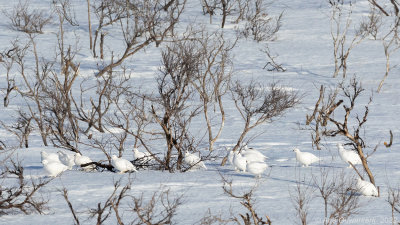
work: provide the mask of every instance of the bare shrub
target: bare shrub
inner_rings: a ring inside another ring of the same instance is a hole
[[[227,16],[231,15],[232,12],[235,11],[236,7],[236,1],[234,0],[201,0],[202,5],[204,14],[209,14],[210,18],[210,23],[212,23],[212,16],[216,14],[216,11],[220,11],[222,16],[221,28],[224,28],[226,22]]]
[[[194,224],[205,225],[213,225],[211,224],[225,225],[229,224],[235,221],[234,219],[226,219],[220,214],[216,215],[209,209],[203,218],[197,223]]]
[[[151,111],[154,119],[162,130],[163,136],[167,146],[167,151],[165,154],[165,161],[164,165],[165,169],[172,172],[174,168],[180,170],[183,162],[184,154],[186,150],[191,151],[195,150],[195,139],[190,133],[189,126],[193,118],[200,113],[201,106],[195,104],[189,105],[189,103],[194,97],[194,88],[190,85],[195,75],[199,70],[197,62],[200,53],[195,51],[195,45],[191,42],[175,42],[166,48],[162,53],[162,65],[157,81],[158,95],[153,98],[151,107]],[[177,160],[171,161],[174,150],[177,155]]]
[[[400,189],[398,188],[393,188],[389,186],[388,191],[388,196],[387,201],[391,207],[392,224],[398,224],[398,222],[395,216],[395,213],[399,214],[400,212]]]
[[[89,0],[88,1],[88,20],[90,20],[90,8],[93,7],[93,12],[97,18],[98,24],[94,34],[94,40],[92,37],[91,27],[89,33],[90,41],[90,48],[92,51],[95,58],[97,57],[97,52],[96,48],[98,40],[100,39],[99,48],[100,46],[100,58],[103,59],[104,57],[104,48],[103,50],[104,43],[104,39],[108,32],[106,28],[123,20],[126,19],[129,14],[127,13],[125,8],[120,6],[116,1],[104,0],[95,0],[91,6]]]
[[[288,109],[292,108],[299,103],[300,97],[297,92],[287,90],[275,83],[270,84],[268,89],[257,82],[252,81],[248,84],[243,84],[239,81],[236,81],[231,88],[231,93],[236,107],[245,124],[232,151],[237,151],[240,147],[246,136],[250,131],[261,124],[270,123],[276,118],[282,116]],[[222,160],[222,165],[226,164],[227,156]]]
[[[311,124],[312,121],[316,122],[310,127],[313,131],[312,137],[313,141],[313,145],[320,149],[319,145],[322,137],[331,137],[342,136],[349,142],[348,145],[352,146],[355,152],[360,156],[364,170],[367,174],[371,183],[375,184],[374,176],[369,167],[367,159],[370,156],[377,150],[377,146],[368,154],[364,151],[367,147],[365,142],[360,132],[364,129],[367,119],[369,111],[369,105],[372,101],[371,97],[365,108],[362,117],[357,114],[353,116],[355,114],[354,110],[356,106],[356,102],[364,90],[362,87],[360,82],[355,78],[353,78],[348,85],[341,83],[336,91],[329,93],[327,99],[325,99],[325,90],[323,86],[321,86],[320,93],[320,97],[316,104],[312,115],[307,115],[307,125]],[[338,95],[339,91],[343,95],[344,99],[338,99]],[[336,115],[343,115],[343,119],[339,120],[335,114],[336,111]],[[343,110],[340,114],[339,111],[341,105],[343,106]]]
[[[54,0],[53,3],[58,14],[58,15],[68,22],[71,26],[79,26],[79,24],[76,19],[76,15],[73,7],[71,4],[71,0]]]
[[[46,15],[46,11],[42,10],[29,10],[29,5],[28,1],[24,2],[19,1],[18,5],[15,5],[13,9],[10,13],[4,12],[6,16],[10,19],[10,27],[15,30],[20,31],[31,34],[39,33],[39,34],[43,33],[42,30],[45,25],[49,24],[51,20],[51,16]]]
[[[394,54],[400,49],[400,45],[399,43],[400,39],[399,32],[400,22],[399,3],[395,1],[390,1],[390,3],[392,7],[392,12],[390,18],[392,21],[391,25],[388,29],[388,30],[383,33],[382,42],[385,55],[386,63],[386,68],[385,73],[378,87],[377,92],[381,92],[380,91],[391,70],[394,66],[391,66],[391,62],[390,57]],[[374,1],[372,1],[372,4],[380,9],[383,9]],[[385,12],[384,9],[383,12]]]
[[[33,128],[32,127],[31,122],[33,118],[28,115],[22,111],[20,109],[18,112],[19,116],[14,124],[10,125],[5,124],[2,120],[0,123],[4,129],[15,135],[18,138],[19,142],[19,146],[21,149],[23,145],[26,148],[30,147],[29,146],[29,136]]]
[[[290,193],[292,201],[296,214],[302,225],[306,225],[310,210],[309,209],[310,204],[315,202],[316,199],[321,198],[322,200],[324,213],[323,224],[326,225],[338,225],[343,223],[356,214],[361,206],[356,188],[356,178],[343,172],[337,173],[331,169],[327,169],[321,168],[318,174],[313,174],[310,182],[302,184],[297,182],[296,186]]]
[[[268,12],[268,7],[270,3],[265,1],[259,0],[237,0],[235,7],[239,13],[239,14],[235,22],[239,25],[236,28],[237,36],[247,38],[252,37],[255,41],[259,42],[266,41],[272,41],[276,39],[276,34],[280,29],[282,22],[283,12],[278,16],[275,17],[270,15]],[[241,21],[245,21],[243,25],[239,24],[240,20]]]
[[[212,1],[208,0],[201,0],[202,8],[203,13],[204,15],[209,14],[210,19],[210,24],[212,24],[212,16],[216,14],[217,6],[218,2],[215,0]]]
[[[331,35],[333,43],[333,52],[335,65],[335,69],[333,77],[337,77],[341,70],[343,78],[345,78],[347,74],[347,61],[350,54],[353,49],[359,44],[363,41],[368,34],[368,30],[363,28],[370,25],[363,24],[356,29],[351,35],[348,30],[351,28],[352,20],[352,4],[348,5],[342,2],[337,3],[331,3]]]
[[[2,162],[3,165],[1,169],[0,176],[1,181],[2,185],[0,187],[0,215],[5,214],[14,213],[19,211],[25,214],[38,213],[42,214],[47,208],[48,199],[46,199],[38,193],[41,188],[48,184],[51,180],[44,180],[40,179],[36,181],[32,179],[29,180],[24,177],[24,169],[19,162],[17,162],[9,158],[6,162]],[[15,179],[17,181],[12,181]]]
[[[14,66],[15,60],[11,55],[15,48],[13,48],[1,53],[0,54],[0,61],[1,65],[5,68],[6,72],[6,82],[7,84],[6,88],[2,88],[3,90],[5,89],[5,95],[3,99],[3,103],[4,107],[8,107],[9,103],[10,103],[10,99],[12,92],[17,90],[15,76],[11,76],[11,70]]]
[[[199,65],[198,70],[194,72],[194,76],[191,82],[197,92],[202,103],[202,107],[205,121],[207,126],[208,139],[209,145],[209,150],[212,151],[214,144],[221,134],[225,123],[225,113],[223,101],[223,96],[229,91],[229,87],[233,70],[233,66],[230,53],[231,49],[235,46],[236,42],[232,43],[227,42],[222,33],[214,33],[208,34],[203,31],[201,36],[192,41],[194,47],[193,51],[198,52],[197,57],[197,62],[192,62]],[[212,118],[216,118],[218,116],[218,120]],[[185,56],[190,57],[190,55]]]
[[[324,202],[324,225],[340,224],[345,221],[351,216],[357,213],[360,206],[359,197],[355,188],[355,180],[354,176],[349,176],[342,172],[337,174],[333,174],[328,170],[321,169],[319,176],[313,176],[313,184],[316,188]]]
[[[131,188],[131,182],[129,182],[124,186],[121,189],[121,185],[120,181],[118,181],[114,183],[114,190],[104,203],[98,203],[96,208],[94,208],[90,209],[89,214],[90,212],[90,218],[95,218],[97,222],[95,223],[99,225],[102,224],[111,216],[112,212],[114,212],[119,225],[120,224],[123,224],[122,223],[119,212],[119,207],[122,200],[128,196],[128,192]]]
[[[73,216],[74,220],[74,224],[79,225],[80,225],[80,223],[79,219],[77,215],[77,213],[72,205],[72,204],[69,199],[68,194],[68,192],[66,188],[65,187],[62,191],[62,194],[64,198],[67,203],[69,210],[70,208],[71,213]]]
[[[152,102],[138,91],[138,93],[134,93],[128,90],[125,90],[121,99],[114,102],[117,109],[105,118],[107,126],[114,129],[119,129],[123,132],[114,133],[110,132],[113,137],[117,140],[115,144],[113,141],[114,148],[118,150],[121,157],[123,152],[127,148],[126,141],[133,141],[133,148],[143,147],[151,156],[145,160],[141,159],[135,159],[132,163],[138,168],[163,169],[165,162],[163,158],[154,152],[154,150],[150,147],[151,141],[155,139],[158,140],[158,131],[154,131],[151,127],[155,122],[153,119],[148,105]]]
[[[182,195],[172,196],[170,190],[162,188],[152,194],[148,201],[143,194],[139,197],[136,197],[130,194],[132,187],[132,180],[129,180],[127,184],[121,186],[121,181],[114,182],[114,188],[112,192],[108,197],[104,203],[100,202],[89,210],[89,219],[95,219],[97,225],[108,223],[106,222],[114,215],[118,225],[129,224],[173,224],[173,218],[176,214],[177,209],[182,203]],[[67,190],[63,188],[62,193],[74,218],[74,224],[80,224],[80,220],[75,209],[69,199]],[[121,212],[121,208],[125,208],[125,204],[129,204],[129,209]],[[133,218],[128,222],[124,221],[123,215],[125,218]],[[128,217],[125,217],[128,212],[129,213]]]
[[[276,17],[272,17],[268,15],[266,11],[261,9],[256,9],[253,16],[248,17],[243,29],[238,31],[246,38],[252,36],[254,40],[258,42],[267,41],[272,41],[276,39],[276,33],[281,29],[283,13]],[[257,0],[256,6],[261,5],[263,1]]]
[[[78,76],[79,64],[77,65],[73,62],[75,53],[71,52],[73,50],[69,49],[65,55],[61,62],[62,67],[60,73],[57,72],[57,69],[53,68],[51,63],[45,66],[43,70],[43,74],[47,74],[48,79],[43,82],[45,85],[41,88],[43,99],[41,99],[41,103],[47,113],[45,119],[52,135],[51,140],[54,145],[60,147],[65,148],[74,152],[79,152],[77,146],[80,136],[79,132],[80,130],[78,121],[73,111],[73,105],[72,89],[75,81]]]
[[[246,224],[244,225],[253,224],[266,224],[271,225],[272,223],[268,215],[265,215],[265,219],[264,220],[263,216],[259,216],[255,210],[254,205],[254,200],[253,193],[257,186],[255,186],[247,192],[242,194],[238,194],[234,192],[232,185],[232,181],[229,181],[226,179],[221,175],[223,183],[222,187],[224,191],[224,193],[233,198],[241,200],[240,201],[241,205],[245,207],[247,211],[245,212],[247,213],[240,213],[239,215],[240,217],[235,216],[231,219],[234,221],[238,224]]]
[[[15,89],[19,94],[25,101],[27,107],[26,118],[31,118],[35,122],[33,128],[38,129],[42,138],[42,142],[46,147],[48,144],[47,139],[49,134],[49,130],[46,123],[45,118],[45,111],[43,108],[41,94],[41,89],[48,74],[46,73],[41,73],[39,59],[34,35],[27,33],[30,40],[30,43],[25,44],[21,43],[17,40],[12,43],[14,50],[10,53],[10,57],[12,57],[15,63],[16,68],[19,71],[15,79],[22,78],[22,83]],[[28,70],[26,64],[26,57],[31,47],[33,52],[35,65],[32,75]],[[42,68],[46,70],[46,67]]]
[[[297,217],[299,218],[302,225],[307,225],[307,220],[309,213],[309,205],[313,199],[314,197],[314,193],[313,195],[314,190],[309,186],[303,185],[299,182],[297,182],[295,187],[293,191],[290,191],[291,200],[296,212]]]
[[[287,69],[283,67],[282,64],[276,62],[276,59],[279,55],[274,56],[271,52],[271,51],[268,45],[265,45],[265,48],[261,50],[262,52],[266,54],[269,61],[267,62],[263,68],[263,69],[267,69],[268,71],[285,72],[286,70]]]
[[[379,31],[381,29],[382,23],[382,13],[379,12],[375,7],[371,7],[368,17],[364,18],[362,22],[360,24],[360,29],[363,30],[370,35],[376,40],[377,40]]]
[[[121,31],[125,43],[125,48],[121,56],[117,59],[113,60],[109,63],[101,68],[97,74],[97,76],[101,76],[110,71],[114,68],[122,64],[125,59],[135,54],[142,49],[152,43],[156,43],[156,47],[167,38],[174,36],[174,29],[185,6],[186,0],[180,1],[178,0],[173,2],[169,7],[165,8],[164,1],[162,0],[137,0],[131,1],[119,0],[117,1],[106,1],[110,3],[113,11],[104,11],[107,13],[111,16],[110,21],[113,21],[114,9],[116,9],[117,20],[121,26]],[[127,16],[119,18],[119,14]]]
[[[132,223],[145,224],[173,224],[173,218],[176,214],[177,209],[183,202],[182,195],[172,197],[169,189],[161,189],[161,190],[154,192],[150,199],[146,202],[143,195],[139,197],[133,197],[133,206],[131,206],[131,211],[135,213],[137,217]]]

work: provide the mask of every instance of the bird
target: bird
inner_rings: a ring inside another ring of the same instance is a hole
[[[360,178],[357,179],[356,187],[359,192],[365,196],[371,196],[378,197],[379,195],[378,191],[375,185],[374,186],[371,182],[363,180]]]
[[[246,168],[249,173],[253,174],[256,178],[260,178],[262,173],[267,169],[268,165],[264,162],[255,162],[247,161],[247,163]]]
[[[350,162],[354,165],[363,163],[362,162],[360,156],[354,151],[350,150],[346,150],[343,145],[344,144],[338,143],[337,142],[337,146],[338,148],[339,154],[341,158],[344,162],[348,163],[350,168],[351,168],[351,164],[348,162]]]
[[[114,168],[119,171],[121,171],[118,173],[132,172],[132,171],[136,172],[137,171],[135,166],[129,161],[125,159],[117,157],[116,155],[112,155],[112,158],[111,163]]]
[[[308,152],[301,152],[298,148],[294,148],[293,150],[296,154],[296,158],[302,165],[302,167],[307,167],[311,164],[315,162],[319,161],[319,158],[313,154]]]
[[[154,160],[154,159],[150,153],[148,152],[141,152],[136,148],[133,149],[134,153],[134,157],[136,161],[137,160],[141,163],[149,163],[150,161]]]
[[[236,171],[241,171],[246,172],[246,167],[247,165],[246,158],[241,155],[241,153],[237,152],[235,152],[233,159],[233,163]]]
[[[188,150],[185,151],[184,162],[187,164],[192,168],[190,169],[197,169],[202,168],[207,169],[203,161],[201,161],[200,157],[191,153],[190,154]]]
[[[75,165],[80,166],[84,164],[87,164],[93,162],[89,157],[85,156],[83,156],[79,153],[75,153],[74,157],[74,161]],[[96,169],[96,165],[92,165],[94,164],[90,165],[82,168],[86,171],[92,171]]]
[[[264,161],[268,158],[260,152],[254,149],[249,149],[241,153],[247,160],[247,161],[252,162],[266,162]]]
[[[58,155],[59,161],[68,167],[68,169],[72,169],[72,168],[75,164],[74,160],[74,156],[67,154],[61,151],[58,151]]]
[[[53,161],[49,161],[45,159],[42,162],[43,165],[46,172],[47,172],[48,176],[52,177],[56,177],[57,176],[69,168],[61,162]]]
[[[43,162],[43,160],[47,160],[49,162],[53,161],[60,162],[59,159],[59,157],[57,153],[48,153],[44,151],[41,151],[41,162]]]

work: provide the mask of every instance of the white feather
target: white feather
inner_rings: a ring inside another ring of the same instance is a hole
[[[365,181],[358,177],[356,185],[358,191],[365,196],[373,196],[378,197],[378,192],[377,188],[373,184],[368,181]]]
[[[60,162],[54,161],[49,161],[45,159],[42,161],[43,167],[44,165],[44,170],[45,170],[48,176],[55,177],[62,173],[63,172],[68,169],[68,167]]]
[[[137,171],[135,166],[129,161],[125,159],[121,158],[119,158],[115,155],[112,155],[112,158],[111,163],[113,167],[121,173],[129,172],[133,171]]]
[[[241,171],[246,172],[246,167],[247,165],[246,158],[241,155],[240,153],[236,152],[235,153],[233,159],[233,163],[235,167],[235,169]]]
[[[185,163],[192,167],[192,169],[197,169],[202,168],[207,169],[207,168],[204,163],[198,156],[188,152],[188,151],[185,152],[184,161]]]
[[[354,165],[361,164],[362,162],[360,157],[355,151],[347,150],[345,149],[341,143],[337,143],[337,145],[339,153],[340,156],[343,161],[349,164],[349,167],[351,167],[350,162]]]
[[[246,159],[249,162],[266,162],[264,161],[268,158],[260,152],[256,150],[250,150],[250,149],[243,152],[241,153]]]
[[[74,160],[74,156],[72,155],[67,154],[61,151],[58,152],[59,160],[59,161],[68,167],[68,169],[72,169],[72,168],[75,164]]]
[[[90,158],[86,156],[82,156],[80,153],[76,153],[74,156],[74,162],[77,166],[81,166],[81,165],[93,162]],[[87,166],[83,168],[86,171],[90,171],[95,170],[96,166],[94,165],[89,165],[91,166]]]
[[[267,169],[268,165],[264,162],[247,162],[247,171],[252,174],[256,177],[261,177],[261,174]]]
[[[43,160],[47,160],[48,162],[57,161],[55,162],[60,162],[59,159],[59,157],[57,153],[48,153],[44,151],[41,151],[41,162],[43,162]]]
[[[302,152],[297,148],[296,147],[293,151],[296,153],[296,157],[297,161],[299,161],[302,165],[307,167],[311,164],[316,162],[319,161],[319,158],[313,154],[308,152]]]
[[[142,163],[149,163],[149,162],[154,160],[154,159],[149,152],[141,152],[136,148],[134,148],[134,156],[135,160],[137,160]]]

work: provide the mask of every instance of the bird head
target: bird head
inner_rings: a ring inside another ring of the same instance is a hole
[[[112,155],[111,159],[112,158],[113,159],[117,159],[118,157],[116,155]]]
[[[136,154],[139,150],[137,148],[134,148],[133,150]]]
[[[48,161],[46,160],[42,160],[42,164],[44,165],[48,164]]]
[[[293,152],[297,152],[296,153],[301,151],[297,148],[295,148],[294,147]]]

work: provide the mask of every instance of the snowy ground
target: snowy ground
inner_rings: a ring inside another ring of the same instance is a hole
[[[237,199],[232,198],[223,193],[220,174],[233,181],[234,188],[240,193],[249,189],[258,184],[254,195],[256,211],[261,215],[268,215],[274,224],[293,224],[298,223],[290,196],[299,181],[307,185],[312,176],[318,176],[323,168],[337,173],[344,171],[348,174],[355,174],[339,159],[335,144],[342,139],[329,139],[326,143],[326,150],[313,152],[322,158],[321,162],[306,168],[298,167],[292,148],[297,147],[305,151],[312,151],[310,131],[303,129],[306,114],[311,112],[319,94],[319,86],[323,84],[333,88],[341,79],[331,77],[334,69],[330,31],[329,8],[324,0],[318,5],[312,1],[292,0],[294,1],[276,1],[270,6],[271,14],[276,15],[284,11],[283,24],[276,41],[269,43],[270,49],[280,55],[277,59],[287,68],[286,72],[269,72],[262,69],[268,60],[260,50],[264,45],[250,40],[241,39],[233,51],[235,72],[234,79],[239,79],[245,82],[253,79],[264,84],[276,81],[303,94],[302,103],[274,123],[261,126],[251,134],[262,133],[248,144],[261,151],[268,157],[269,168],[260,180],[254,179],[252,175],[245,173],[236,173],[231,166],[220,167],[220,159],[205,162],[209,169],[183,173],[172,173],[157,171],[141,170],[130,175],[107,172],[96,172],[86,173],[75,170],[68,171],[52,181],[41,193],[49,199],[49,209],[45,215],[33,214],[29,215],[17,214],[0,216],[0,224],[73,224],[73,219],[60,191],[64,187],[68,190],[70,199],[84,224],[95,224],[94,220],[88,219],[87,210],[106,200],[113,190],[113,182],[121,179],[122,185],[132,178],[132,189],[130,194],[138,197],[142,194],[147,198],[160,187],[169,188],[174,196],[183,195],[183,203],[180,207],[174,220],[178,224],[196,224],[210,211],[225,218],[245,212],[244,208]],[[374,95],[365,132],[365,139],[370,147],[380,143],[380,147],[369,160],[370,168],[374,174],[381,193],[381,198],[360,197],[362,206],[345,224],[391,224],[391,206],[386,202],[388,185],[396,187],[400,182],[399,146],[398,142],[400,122],[398,115],[400,108],[400,90],[399,67],[394,68],[385,83],[381,92],[376,94],[376,90],[385,70],[385,60],[381,41],[367,39],[352,51],[349,60],[349,79],[354,74],[361,80],[365,90],[359,101],[361,106],[368,103],[369,96]],[[134,73],[133,84],[151,89],[155,84],[154,75],[160,63],[160,49],[152,46],[128,60],[126,64],[132,66]],[[77,35],[81,35],[80,45],[85,47],[80,56],[82,76],[91,77],[96,68],[96,64],[87,49],[87,37],[86,2],[75,0],[73,2],[80,24],[78,28],[66,27],[68,35],[72,35],[73,28]],[[40,151],[56,152],[58,149],[42,146],[40,136],[33,134],[30,141],[32,147],[28,149],[18,149],[14,156],[22,160],[26,173],[33,178],[45,176],[40,159]],[[243,124],[231,104],[227,109],[227,121],[223,133],[216,146],[223,151],[223,146],[233,145]],[[182,20],[186,22],[194,21],[204,23],[212,29],[216,29],[220,21],[218,15],[214,19],[212,25],[208,24],[208,16],[203,16],[198,5],[199,1],[188,1],[187,10]],[[52,24],[39,39],[38,46],[40,54],[54,54],[52,50],[57,45],[53,41],[57,26]],[[7,49],[9,42],[22,34],[8,29],[8,19],[2,14],[0,18],[0,50]],[[7,108],[0,106],[0,119],[11,124],[15,118],[15,111],[24,106],[22,100],[15,97]],[[317,196],[310,205],[308,224],[323,224],[323,203]],[[359,16],[368,12],[367,1],[356,1],[354,15]],[[15,137],[0,127],[0,139],[11,145],[16,143]],[[48,9],[51,1],[31,0],[31,7]],[[81,151],[95,160],[105,159],[101,152],[94,152],[86,148]],[[388,140],[390,129],[394,134],[394,143],[390,149],[385,148],[382,143]],[[0,88],[5,88],[5,77],[3,67],[0,71]],[[228,21],[225,32],[233,37],[233,25]],[[125,204],[123,217],[130,221],[129,205]],[[0,4],[0,9],[7,10],[13,5],[3,0]],[[392,64],[400,63],[399,53],[392,56]],[[115,218],[112,216],[105,224],[116,224]],[[132,151],[127,151],[123,157],[132,158]]]

